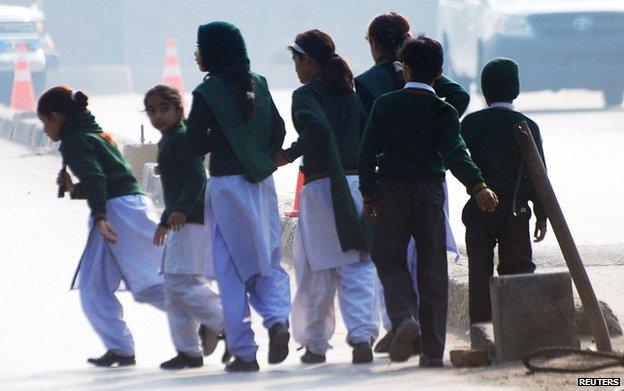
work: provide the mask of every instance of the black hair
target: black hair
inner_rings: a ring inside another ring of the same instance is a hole
[[[172,104],[178,113],[181,122],[184,118],[184,111],[183,100],[181,95],[177,89],[173,87],[164,85],[157,85],[152,88],[146,92],[143,102],[145,107],[147,107],[148,100],[154,96],[158,96],[162,98],[168,102]]]
[[[315,59],[321,67],[322,71],[321,75],[324,82],[329,88],[338,92],[346,94],[352,92],[354,88],[353,74],[345,60],[335,52],[335,45],[331,37],[326,33],[317,29],[313,29],[297,35],[295,41],[310,57]],[[301,56],[301,53],[291,48],[293,54]]]
[[[376,16],[371,22],[368,27],[367,38],[368,42],[374,41],[380,53],[380,58],[375,59],[376,61],[385,60],[393,62],[397,62],[399,52],[403,44],[410,36],[410,26],[408,21],[402,14],[395,12],[391,12]],[[402,67],[394,66],[395,84],[395,88],[400,89],[405,83]]]
[[[54,112],[70,117],[85,111],[88,105],[88,96],[81,91],[73,91],[71,88],[63,86],[57,86],[48,90],[42,94],[38,101],[37,112],[39,114],[48,116]]]
[[[406,40],[400,52],[399,56],[401,61],[410,68],[412,78],[416,81],[430,84],[438,77],[443,65],[443,49],[441,45],[438,41],[427,37],[421,34],[417,37]]]

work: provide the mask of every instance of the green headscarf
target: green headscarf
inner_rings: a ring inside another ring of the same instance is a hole
[[[518,97],[520,91],[519,74],[518,65],[511,59],[502,57],[493,59],[487,63],[483,69],[481,77],[481,88],[484,96],[489,102],[506,101],[512,101]]]
[[[218,21],[199,26],[198,31],[198,49],[204,65],[210,74],[217,75],[231,74],[235,75],[246,74],[250,73],[250,62],[247,54],[245,42],[239,29],[235,26],[226,22]]]

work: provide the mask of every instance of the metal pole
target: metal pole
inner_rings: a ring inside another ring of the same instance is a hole
[[[145,125],[141,124],[140,129],[140,141],[141,145],[143,145],[145,141],[144,134],[144,126]]]
[[[515,136],[523,159],[550,222],[583,305],[588,315],[589,324],[596,342],[597,350],[605,352],[612,352],[611,340],[605,320],[578,251],[555,194],[547,175],[546,170],[530,130],[527,123],[523,121],[515,126]]]

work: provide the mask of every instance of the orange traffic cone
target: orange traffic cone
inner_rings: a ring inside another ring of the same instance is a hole
[[[18,46],[18,57],[15,65],[14,76],[11,99],[11,108],[19,110],[32,112],[36,111],[34,91],[30,71],[30,64],[26,54],[26,47],[23,43]]]
[[[290,212],[286,212],[285,215],[287,217],[298,217],[299,215],[299,209],[300,195],[301,189],[304,183],[305,178],[304,174],[300,171],[299,172],[296,187],[295,198],[293,208],[294,209]]]
[[[166,50],[163,74],[163,84],[176,88],[183,97],[185,93],[184,85],[181,74],[179,58],[177,53],[175,41],[173,38],[168,38],[166,42]]]

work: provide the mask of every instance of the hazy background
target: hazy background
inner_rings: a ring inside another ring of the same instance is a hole
[[[334,38],[339,53],[348,60],[355,74],[369,67],[372,61],[367,43],[364,39],[366,28],[373,17],[381,13],[396,10],[406,15],[412,24],[412,31],[434,34],[435,25],[436,0],[397,0],[393,1],[331,0],[304,1],[300,0],[188,0],[182,1],[160,0],[14,0],[0,3],[27,6],[36,3],[46,16],[46,26],[60,55],[60,70],[48,76],[49,83],[62,82],[89,86],[92,93],[107,92],[121,92],[128,89],[141,92],[161,81],[166,38],[171,37],[176,39],[184,81],[188,90],[199,82],[201,76],[196,67],[193,56],[198,25],[217,20],[231,21],[241,29],[246,40],[253,69],[257,72],[266,75],[272,87],[291,88],[297,84],[289,53],[285,49],[298,33],[313,28],[323,29]],[[97,77],[92,73],[97,69]]]

